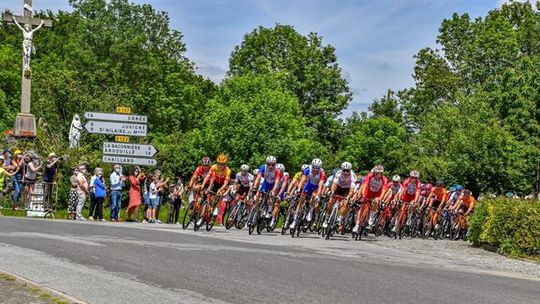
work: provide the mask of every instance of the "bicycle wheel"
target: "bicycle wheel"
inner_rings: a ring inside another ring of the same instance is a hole
[[[422,236],[423,239],[428,239],[431,235],[432,229],[430,221],[428,221],[424,226]]]
[[[195,203],[191,202],[185,212],[182,221],[182,227],[183,229],[187,229],[189,226],[191,222],[193,216],[193,212],[194,204]]]
[[[291,222],[293,214],[293,207],[289,208],[287,212],[284,220],[282,226],[282,230],[281,232],[283,236],[287,231]]]
[[[49,211],[45,213],[44,218],[47,219],[54,219],[55,217],[54,213],[53,211]]]
[[[384,233],[384,229],[386,225],[387,220],[385,215],[383,215],[379,217],[376,223],[375,230],[374,228],[374,233],[376,236],[380,236]]]
[[[225,223],[225,227],[228,231],[234,224],[235,220],[237,216],[237,213],[239,208],[239,204],[237,203],[232,210],[225,215],[225,220],[224,218]]]
[[[257,219],[258,209],[257,207],[253,209],[250,212],[247,223],[248,227],[248,231],[249,235],[252,235],[257,225]]]
[[[204,216],[206,213],[206,209],[207,205],[205,201],[202,206],[199,208],[199,212],[195,213],[194,220],[194,231],[198,231],[202,225],[204,221]]]
[[[246,223],[248,216],[245,205],[242,205],[238,213],[237,218],[235,221],[236,222],[235,227],[240,230],[243,229]]]

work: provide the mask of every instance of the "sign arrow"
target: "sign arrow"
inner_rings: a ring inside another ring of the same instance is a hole
[[[85,112],[84,115],[85,118],[91,120],[99,120],[108,121],[123,122],[136,123],[140,123],[147,124],[147,116],[135,115],[118,114],[112,113],[90,112]]]
[[[125,164],[134,165],[151,166],[155,166],[157,165],[157,161],[155,159],[149,158],[132,157],[124,156],[107,155],[103,155],[102,161],[105,163],[112,163]]]
[[[107,142],[103,142],[103,154],[121,155],[124,156],[150,157],[154,156],[157,152],[156,148],[152,145],[146,144],[133,144],[127,143]]]
[[[120,122],[94,121],[90,121],[85,124],[85,128],[89,133],[98,134],[120,135],[133,136],[147,136],[147,125],[145,124],[124,123]]]

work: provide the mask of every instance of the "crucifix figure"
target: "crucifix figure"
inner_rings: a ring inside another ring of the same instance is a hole
[[[33,43],[32,45],[33,34],[42,27],[52,27],[52,21],[47,19],[32,18],[32,0],[24,0],[24,4],[23,8],[24,12],[22,16],[13,16],[10,14],[3,14],[2,18],[4,22],[13,23],[21,29],[23,36],[23,55],[22,78],[21,105],[21,111],[16,117],[14,133],[15,136],[34,137],[36,133],[35,120],[34,116],[30,113],[31,95],[31,80],[32,74],[30,62],[32,52],[34,52]],[[38,26],[33,29],[32,26]]]
[[[45,22],[42,19],[40,23],[36,28],[32,30],[31,24],[24,24],[24,27],[19,24],[16,18],[12,16],[13,21],[21,30],[23,34],[24,39],[23,40],[23,67],[25,70],[30,68],[31,53],[36,52],[32,45],[33,33],[38,30],[43,26]]]

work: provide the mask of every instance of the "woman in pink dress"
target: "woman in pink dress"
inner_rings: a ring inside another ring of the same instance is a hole
[[[131,172],[129,179],[130,183],[129,198],[129,203],[127,209],[127,217],[126,222],[138,222],[139,208],[141,204],[142,195],[141,188],[141,183],[145,178],[144,173],[142,173],[139,167],[135,167]]]

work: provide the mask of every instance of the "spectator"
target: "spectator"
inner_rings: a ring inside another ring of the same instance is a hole
[[[6,192],[6,180],[5,178],[6,176],[11,177],[15,174],[13,173],[8,172],[5,168],[0,166],[0,197],[2,198],[5,196]],[[4,154],[0,156],[0,161],[3,161],[4,159]]]
[[[97,177],[94,180],[94,185],[93,183],[94,189],[95,208],[94,218],[98,221],[104,221],[103,216],[103,202],[106,196],[106,189],[105,185],[103,181],[103,170],[100,168],[96,168],[96,173]]]
[[[95,197],[95,180],[99,178],[98,176],[98,172],[101,168],[95,168],[94,170],[94,174],[90,179],[90,181],[88,185],[89,201],[89,215],[88,219],[91,221],[95,220],[96,207],[97,203]]]
[[[152,180],[149,187],[149,199],[150,203],[147,211],[147,215],[148,223],[156,223],[156,210],[158,202],[157,203],[158,191],[158,179],[157,175],[153,175]]]
[[[126,222],[138,222],[137,218],[139,213],[139,209],[141,204],[142,193],[141,188],[141,183],[145,184],[144,183],[145,179],[146,179],[145,175],[141,171],[139,167],[135,167],[131,172],[129,179],[130,183],[129,198],[129,204],[127,208],[127,213]]]
[[[159,219],[160,207],[163,200],[163,197],[167,197],[166,192],[166,186],[169,182],[169,178],[164,179],[162,175],[160,170],[155,170],[155,174],[154,175],[158,177],[157,188],[158,191],[156,201],[157,199],[156,216],[156,222],[158,223],[162,223]]]
[[[3,165],[4,169],[8,171],[12,171],[16,168],[12,166],[12,157],[10,149],[6,148],[5,148],[2,153],[2,157]]]
[[[24,165],[22,152],[19,150],[14,151],[14,158],[12,161],[12,168],[14,175],[12,179],[13,195],[12,193],[13,207],[14,210],[20,210],[19,206],[19,202],[22,189],[23,171],[23,165]]]
[[[113,171],[110,176],[111,190],[111,208],[110,217],[111,221],[119,222],[119,216],[121,205],[122,195],[122,191],[123,185],[125,178],[122,174],[122,167],[118,164],[114,164]]]
[[[76,220],[87,220],[82,216],[82,211],[88,192],[87,169],[86,164],[80,164],[76,179],[77,183],[77,190],[78,200],[76,208]]]
[[[70,182],[71,186],[68,198],[68,219],[75,220],[76,216],[76,210],[78,203],[79,199],[78,198],[78,190],[77,192],[78,185],[77,178],[79,171],[78,167],[74,168],[72,176],[70,178]]]
[[[146,177],[144,181],[144,190],[143,197],[145,206],[143,212],[143,220],[146,221],[148,220],[147,215],[148,212],[147,211],[150,205],[150,200],[149,196],[150,192],[150,185],[153,179],[153,175],[149,175],[151,176]]]
[[[34,189],[38,170],[41,169],[42,165],[36,152],[31,151],[26,154],[25,161],[26,164],[24,177],[25,191],[25,206],[26,210],[30,210],[30,204]]]
[[[181,177],[177,177],[177,183],[170,185],[169,190],[170,191],[169,196],[169,204],[168,223],[173,224],[179,224],[178,221],[180,210],[182,202],[182,197],[184,192],[184,188]]]
[[[45,163],[45,170],[43,176],[44,201],[44,209],[47,213],[47,211],[52,211],[51,196],[52,196],[53,184],[55,181],[58,166],[58,162],[62,160],[62,158],[57,158],[56,153],[50,153]]]

